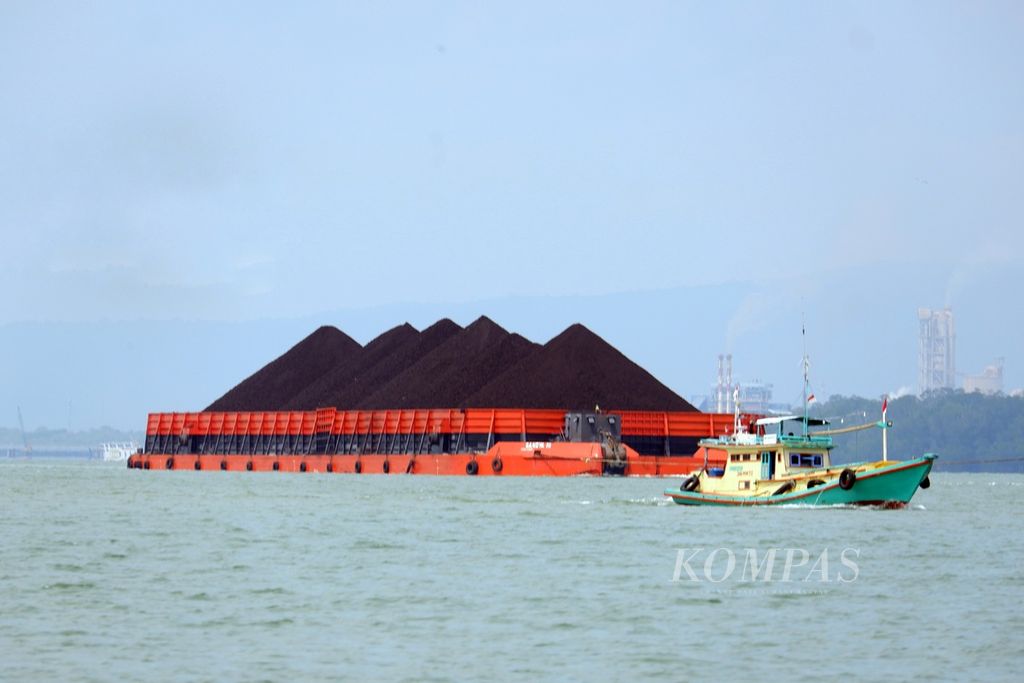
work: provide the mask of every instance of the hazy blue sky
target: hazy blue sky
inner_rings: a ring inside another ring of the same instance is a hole
[[[1019,3],[506,3],[304,4],[3,2],[0,6],[0,351],[0,424],[13,424],[19,401],[38,423],[61,424],[70,400],[82,422],[133,426],[151,409],[196,409],[320,322],[356,329],[363,342],[379,328],[452,310],[453,318],[483,312],[540,340],[581,319],[686,395],[706,391],[718,350],[734,350],[738,373],[775,382],[787,399],[798,381],[800,313],[812,324],[817,378],[835,391],[874,394],[915,385],[917,306],[953,305],[958,317],[961,371],[976,372],[995,356],[1006,356],[1008,388],[1022,385],[1024,149],[1024,6]],[[202,348],[178,341],[204,325],[214,343]],[[112,356],[127,333],[141,351]],[[254,338],[248,323],[277,331]],[[145,348],[159,349],[161,362],[145,358]]]

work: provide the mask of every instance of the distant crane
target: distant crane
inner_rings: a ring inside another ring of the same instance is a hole
[[[19,424],[24,445],[26,453],[31,453],[31,447],[28,441],[27,436],[25,429],[21,410],[19,405],[17,408]]]

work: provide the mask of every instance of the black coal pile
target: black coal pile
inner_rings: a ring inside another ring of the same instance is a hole
[[[307,410],[323,406],[365,407],[369,396],[376,393],[391,380],[458,333],[462,331],[462,327],[448,319],[442,319],[420,333],[407,324],[381,335],[366,345],[362,354],[353,357],[351,361],[337,368],[310,386],[285,407],[290,410]]]
[[[323,373],[283,405],[280,409],[293,410],[307,410],[326,405],[322,402],[323,398],[339,391],[341,387],[347,386],[355,377],[381,360],[415,342],[419,337],[419,333],[411,324],[405,323],[381,334],[359,350]]]
[[[313,382],[332,369],[348,362],[363,350],[360,344],[343,332],[333,326],[321,326],[285,353],[246,379],[208,406],[206,411],[234,411],[279,410]]]
[[[465,407],[482,407],[555,408],[592,410],[597,406],[621,409],[667,411],[694,411],[694,407],[597,335],[581,324],[574,324],[536,351],[491,379],[485,386],[464,400]]]
[[[510,333],[486,317],[481,317],[473,323],[396,376],[377,391],[352,404],[356,408],[369,409],[443,407],[463,407],[465,398],[482,387],[496,375],[534,351],[539,346],[519,335]]]
[[[329,406],[341,409],[478,408],[545,408],[590,410],[597,406],[627,410],[691,411],[695,408],[593,332],[576,323],[542,346],[508,331],[483,316],[464,329],[444,318],[422,332],[407,324],[391,329],[363,347],[335,328],[321,328],[216,401],[206,410],[305,410]]]

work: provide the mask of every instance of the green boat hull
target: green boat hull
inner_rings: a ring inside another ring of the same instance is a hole
[[[680,505],[726,506],[798,505],[823,506],[862,505],[902,506],[907,504],[931,470],[936,455],[929,454],[912,460],[893,462],[889,465],[868,470],[863,473],[858,472],[856,482],[848,489],[843,489],[835,476],[825,484],[811,489],[770,496],[752,496],[702,493],[672,489],[666,490],[664,494]],[[847,466],[857,472],[858,465],[854,464]]]

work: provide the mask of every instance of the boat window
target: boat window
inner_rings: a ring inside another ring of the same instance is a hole
[[[822,454],[797,453],[790,453],[790,465],[793,467],[822,467]]]

